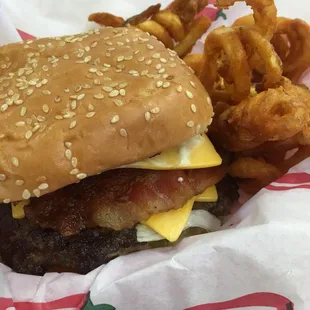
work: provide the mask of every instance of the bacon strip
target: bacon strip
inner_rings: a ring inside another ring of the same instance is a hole
[[[64,236],[74,235],[86,228],[93,228],[98,226],[118,230],[129,228],[142,221],[147,219],[153,214],[180,208],[192,197],[201,193],[210,186],[215,184],[222,179],[226,172],[226,168],[222,166],[212,168],[189,170],[159,171],[132,169],[121,169],[109,171],[86,179],[77,184],[70,185],[57,191],[32,200],[25,208],[26,217],[44,228],[51,228],[58,231]]]

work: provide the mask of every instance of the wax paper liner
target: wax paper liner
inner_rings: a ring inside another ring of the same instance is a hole
[[[224,225],[221,231],[188,238],[175,247],[139,252],[118,258],[84,276],[67,273],[50,273],[40,277],[16,274],[7,267],[0,264],[0,309],[17,309],[21,310],[34,309],[99,309],[103,310],[122,309],[149,310],[166,309],[190,309],[205,310],[228,309],[310,309],[310,229],[310,158],[292,169],[284,176],[261,191],[241,207]],[[157,1],[147,0],[96,0],[53,0],[2,0],[0,11],[0,45],[32,37],[70,34],[86,30],[94,26],[86,22],[88,14],[99,11],[108,11],[126,17],[133,15]],[[239,16],[249,13],[251,9],[238,2],[230,11],[219,11],[211,5],[202,12],[215,20],[212,28],[222,25],[229,25]],[[302,18],[310,22],[310,4],[302,0],[278,0],[279,15]],[[194,50],[200,52],[204,41],[199,41]],[[307,74],[304,80],[309,84]],[[162,1],[167,6],[170,1]]]

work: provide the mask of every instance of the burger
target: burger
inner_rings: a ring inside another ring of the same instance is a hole
[[[232,180],[225,176],[227,166],[206,135],[213,116],[211,100],[199,80],[178,56],[149,34],[133,28],[107,28],[76,35],[30,40],[1,47],[0,62],[1,73],[0,82],[0,147],[0,261],[20,273],[41,275],[49,271],[86,273],[120,255],[143,249],[174,244],[183,236],[217,229],[221,221],[213,215],[221,216],[237,197],[237,190]]]

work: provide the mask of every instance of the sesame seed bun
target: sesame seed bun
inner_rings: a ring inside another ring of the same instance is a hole
[[[0,200],[7,203],[45,194],[76,182],[88,176],[97,174],[105,170],[142,160],[171,147],[179,145],[193,136],[204,131],[210,123],[213,112],[209,96],[198,79],[193,73],[173,51],[167,49],[155,38],[137,29],[117,28],[106,28],[73,36],[48,38],[1,46],[0,67],[0,112]]]

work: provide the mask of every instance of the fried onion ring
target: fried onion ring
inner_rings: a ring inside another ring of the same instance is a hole
[[[218,144],[222,144],[225,148],[231,151],[242,151],[254,148],[266,142],[271,141],[285,140],[291,138],[301,132],[310,122],[309,108],[304,97],[300,94],[297,86],[285,84],[275,89],[270,89],[243,101],[239,104],[228,108],[220,114],[216,115],[210,129],[210,135]]]
[[[161,11],[154,15],[152,19],[162,26],[168,31],[175,41],[179,42],[179,41],[183,40],[183,39],[185,35],[185,31],[181,20],[178,15],[170,11],[166,10],[165,11]]]
[[[246,4],[252,7],[254,14],[254,18],[256,27],[261,31],[259,32],[269,40],[271,39],[276,30],[277,24],[277,10],[274,3],[274,0],[244,0]],[[226,9],[230,6],[234,5],[237,1],[244,1],[242,0],[216,0],[215,6],[219,8]]]
[[[191,51],[192,47],[194,46],[198,39],[200,39],[204,33],[206,33],[210,26],[211,26],[211,22],[209,18],[205,16],[199,16],[191,25],[189,30],[187,34],[182,41],[181,41],[176,45],[174,49],[180,57],[182,57]]]
[[[229,174],[234,177],[238,178],[247,179],[255,179],[264,180],[268,179],[273,180],[280,176],[281,174],[280,170],[275,166],[267,163],[262,159],[258,159],[250,157],[240,157],[235,161],[233,162],[229,169]]]
[[[247,45],[251,47],[261,59],[264,65],[264,73],[265,71],[264,80],[264,85],[265,89],[273,87],[281,81],[282,75],[282,63],[280,58],[279,58],[270,42],[265,38],[260,35],[256,30],[248,27],[240,27],[239,31],[240,33],[241,39],[245,45]]]
[[[96,22],[98,25],[105,26],[117,27],[124,23],[124,19],[121,17],[119,17],[109,13],[101,12],[103,13],[94,13],[90,15],[89,14],[88,21]]]
[[[250,68],[247,61],[247,56],[239,37],[238,32],[235,28],[220,27],[211,32],[207,37],[205,42],[204,49],[206,59],[202,71],[200,78],[208,92],[212,95],[215,82],[218,80],[220,67],[218,64],[222,56],[221,53],[223,50],[225,58],[229,61],[224,64],[228,67],[225,70],[229,75],[223,76],[224,80],[229,83],[231,77],[233,90],[232,99],[236,101],[240,101],[249,96],[251,85],[251,75]]]
[[[202,54],[187,54],[183,59],[188,66],[193,69],[196,75],[199,76],[200,76],[201,69],[204,63],[204,55]]]
[[[148,20],[141,23],[140,24],[136,26],[143,31],[146,32],[147,32],[154,36],[160,41],[168,48],[172,49],[173,47],[173,41],[166,29],[163,26],[152,20]]]
[[[286,54],[282,54],[283,68],[285,76],[289,78],[295,77],[293,78],[296,83],[300,76],[310,65],[310,26],[305,22],[299,19],[278,18],[277,35],[285,36],[288,41],[287,45],[289,48],[289,50]],[[280,54],[279,49],[278,52]]]

